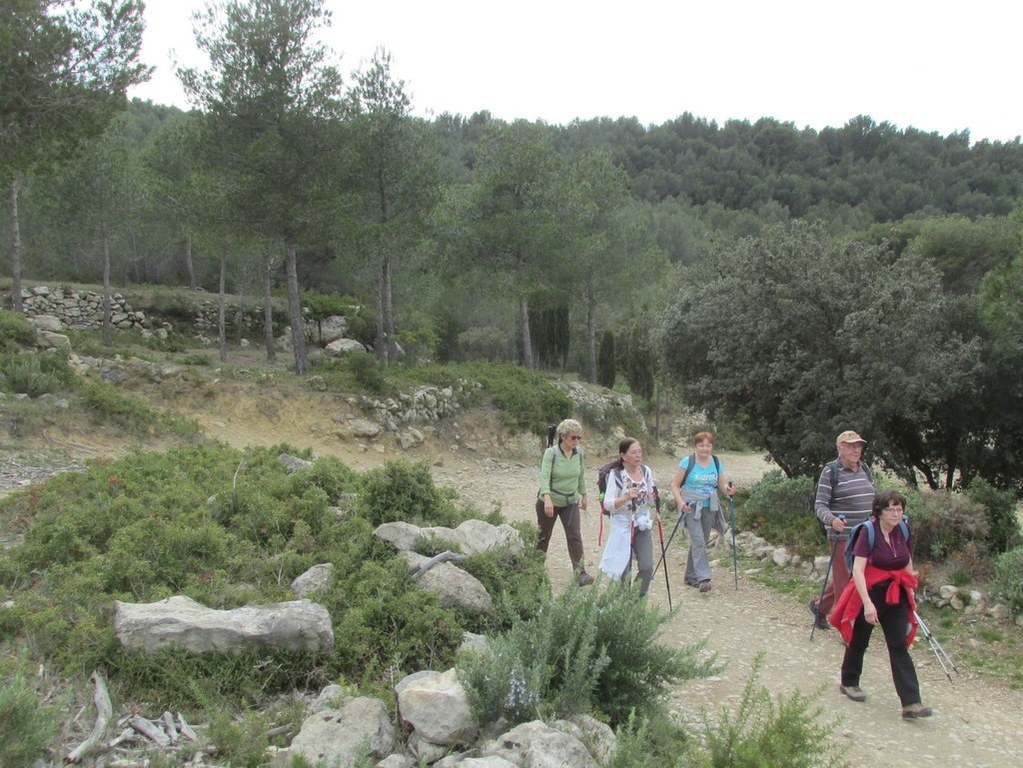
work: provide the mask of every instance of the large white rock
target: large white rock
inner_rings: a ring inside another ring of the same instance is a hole
[[[443,673],[419,674],[416,678],[396,687],[399,714],[403,721],[409,724],[421,738],[433,744],[440,745],[471,744],[476,737],[478,729],[471,711],[466,693],[458,680],[454,668]]]
[[[180,648],[195,654],[217,651],[238,651],[255,647],[280,648],[295,651],[320,651],[332,648],[334,640],[330,616],[324,607],[307,599],[273,604],[247,606],[230,610],[211,609],[184,596],[174,596],[154,603],[140,604],[116,601],[114,625],[118,639],[126,649],[151,654],[168,647]]]
[[[501,757],[519,766],[528,766],[532,768],[562,768],[567,765],[576,768],[598,768],[598,764],[579,738],[558,730],[539,721],[533,721],[519,725],[495,739],[487,742],[480,747],[480,757],[494,756]]]
[[[386,706],[380,700],[367,697],[360,697],[346,700],[339,709],[324,709],[309,716],[303,723],[300,731],[289,746],[289,758],[301,756],[310,765],[351,766],[364,754],[367,747],[372,757],[378,759],[386,757],[394,750],[396,742],[394,730],[389,718]]]

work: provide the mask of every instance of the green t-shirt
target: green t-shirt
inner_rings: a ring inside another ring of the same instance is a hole
[[[549,493],[554,507],[561,507],[578,502],[585,491],[584,475],[585,471],[585,464],[582,452],[577,447],[570,458],[566,458],[559,447],[553,446],[545,451],[541,465],[539,497]]]

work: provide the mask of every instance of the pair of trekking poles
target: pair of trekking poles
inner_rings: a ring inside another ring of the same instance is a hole
[[[918,625],[949,682],[953,681],[949,669],[959,674],[959,671],[954,662],[942,646],[918,612],[914,611],[914,616]],[[816,605],[820,606],[825,593],[837,550],[840,537],[836,536],[832,544],[831,551],[820,595]],[[815,615],[809,639],[812,641],[817,627],[817,618]],[[839,515],[844,522],[844,516]]]
[[[654,488],[659,536],[661,547],[661,558],[655,567],[654,572],[664,564],[664,573],[669,605],[669,610],[672,610],[672,603],[666,558],[666,552],[674,538],[684,517],[684,513],[680,509],[678,518],[666,544],[665,544],[661,512],[659,490]],[[737,560],[737,549],[735,533],[735,522],[734,497],[729,496],[729,508],[732,539],[733,568],[735,580],[735,589],[738,590]],[[730,488],[733,483],[729,483]]]

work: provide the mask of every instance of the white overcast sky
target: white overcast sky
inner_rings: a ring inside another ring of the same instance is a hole
[[[1023,134],[1023,101],[1021,97],[1023,5],[1014,0],[827,0],[457,0],[325,0],[334,18],[325,39],[340,57],[341,71],[348,74],[365,64],[379,45],[392,53],[392,76],[404,80],[416,113],[428,117],[446,112],[468,116],[483,109],[500,119],[540,119],[556,125],[596,117],[636,117],[643,125],[660,124],[685,112],[711,120],[774,118],[801,128],[840,127],[857,115],[943,135],[968,129],[972,140],[1010,141]],[[143,60],[157,68],[151,81],[128,94],[162,104],[189,106],[174,73],[173,58],[186,66],[204,66],[193,42],[191,13],[206,6],[205,0],[147,0]]]

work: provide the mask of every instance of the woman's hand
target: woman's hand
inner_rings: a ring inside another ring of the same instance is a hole
[[[553,503],[549,495],[545,494],[543,499],[544,507],[544,514],[550,518],[554,516],[554,508]]]
[[[878,616],[876,606],[869,600],[864,603],[864,617],[867,622],[873,625],[878,625]]]
[[[580,500],[580,506],[581,510],[586,511],[587,509],[587,494],[582,494]]]

